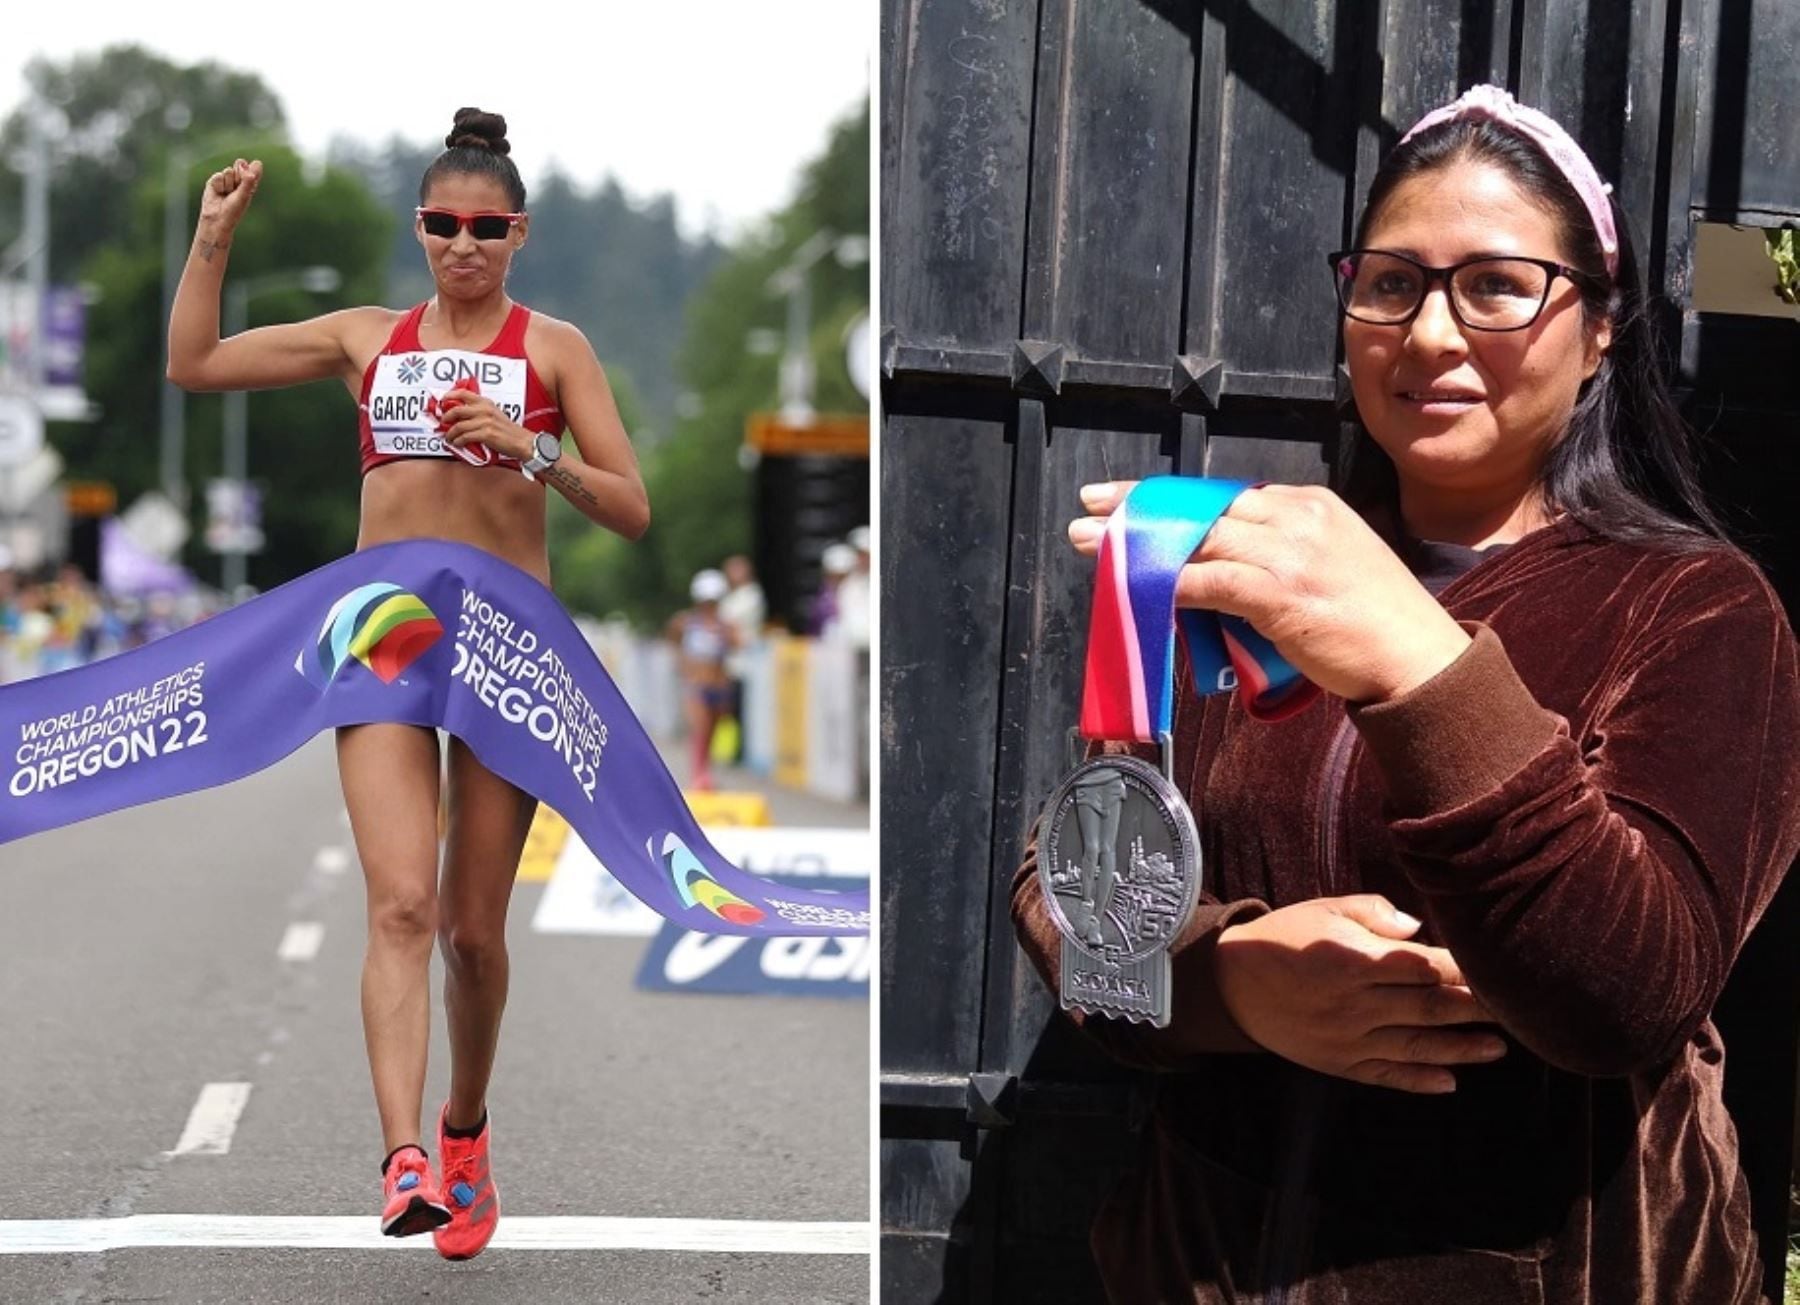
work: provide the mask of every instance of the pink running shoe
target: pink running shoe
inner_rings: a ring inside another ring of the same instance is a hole
[[[439,1135],[443,1195],[450,1212],[449,1221],[433,1231],[434,1244],[443,1257],[453,1260],[470,1259],[484,1249],[494,1234],[499,1219],[499,1201],[489,1168],[490,1123],[484,1121],[480,1134],[472,1139],[452,1137],[447,1132],[448,1102],[440,1112]]]
[[[401,1149],[389,1161],[384,1179],[385,1204],[381,1224],[383,1234],[396,1237],[409,1236],[435,1229],[451,1220],[452,1212],[441,1198],[431,1172],[428,1158],[421,1148],[410,1146]]]

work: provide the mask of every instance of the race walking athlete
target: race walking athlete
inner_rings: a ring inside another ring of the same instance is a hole
[[[598,525],[635,541],[650,523],[646,492],[604,372],[580,329],[516,305],[504,291],[510,262],[529,238],[525,188],[510,158],[504,118],[465,107],[422,180],[415,229],[437,287],[434,297],[408,311],[365,306],[219,339],[220,298],[230,247],[262,177],[261,162],[240,159],[209,178],[169,327],[169,380],[193,391],[275,388],[337,376],[358,402],[363,477],[358,550],[409,538],[451,539],[484,549],[549,584],[544,485],[550,485]],[[380,722],[337,731],[340,776],[367,888],[368,937],[360,992],[366,1044],[385,1147],[383,1232],[398,1237],[431,1230],[440,1254],[458,1260],[478,1253],[494,1234],[500,1206],[488,1165],[487,1093],[508,986],[505,920],[518,862],[537,802],[487,770],[452,736],[445,768],[435,730]],[[441,1178],[433,1176],[422,1140],[421,1116],[430,1022],[429,961],[434,938],[444,958],[452,1085],[437,1120]],[[440,781],[447,774],[447,819],[441,876],[438,860]],[[565,427],[580,458],[560,456]]]
[[[731,587],[723,572],[709,568],[696,573],[689,588],[693,606],[671,617],[666,634],[677,646],[691,756],[691,785],[696,792],[711,792],[714,787],[711,762],[714,735],[721,722],[732,710],[733,687],[728,666],[731,654],[740,647],[737,633],[721,614],[720,605]]]

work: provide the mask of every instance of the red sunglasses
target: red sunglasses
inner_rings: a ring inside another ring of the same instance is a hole
[[[467,227],[476,240],[485,241],[503,239],[526,214],[489,212],[463,214],[444,209],[419,207],[414,211],[427,235],[443,238],[454,238],[460,229]]]

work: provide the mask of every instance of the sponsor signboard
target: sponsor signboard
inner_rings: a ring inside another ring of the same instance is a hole
[[[868,936],[760,939],[698,933],[658,921],[660,927],[640,966],[635,985],[641,990],[694,992],[718,994],[766,994],[866,999],[873,954]],[[777,881],[817,888],[852,890],[863,886],[863,881],[832,876],[821,878],[776,876]]]

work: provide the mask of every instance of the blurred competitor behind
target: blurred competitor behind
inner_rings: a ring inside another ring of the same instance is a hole
[[[726,660],[738,643],[736,633],[721,615],[721,603],[731,588],[723,572],[710,568],[695,574],[689,592],[694,605],[671,618],[667,636],[676,643],[691,755],[691,785],[697,791],[712,791],[711,753],[714,730],[731,709],[732,686]]]

